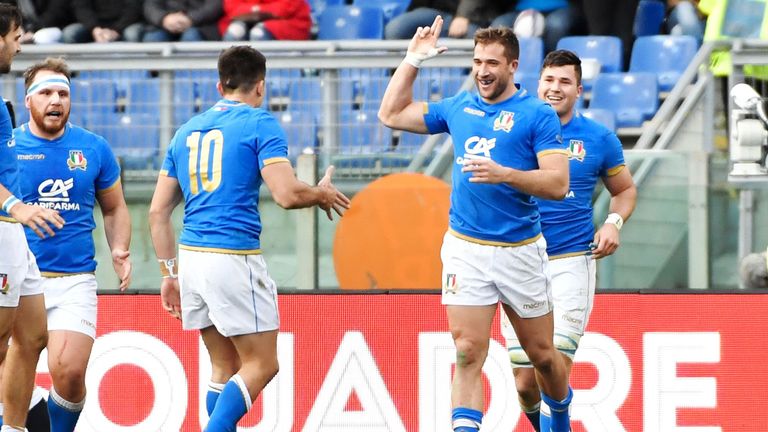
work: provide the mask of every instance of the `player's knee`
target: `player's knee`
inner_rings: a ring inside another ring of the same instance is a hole
[[[568,357],[568,358],[573,359],[576,351],[579,345],[580,335],[573,334],[555,333],[553,341],[556,349],[561,353]]]
[[[83,393],[85,388],[85,370],[77,366],[64,364],[60,364],[54,370],[50,370],[54,386],[59,394],[64,398],[73,402],[78,402],[74,400]]]
[[[539,400],[539,389],[535,378],[535,374],[533,368],[521,368],[515,370],[515,386],[521,401],[527,406],[534,406]]]
[[[459,337],[455,339],[456,357],[456,363],[457,367],[470,367],[478,364],[482,365],[487,354],[488,348],[488,342],[469,337]]]
[[[548,349],[544,346],[530,347],[527,353],[534,368],[535,368],[542,373],[547,373],[551,371],[557,358],[555,357],[561,355],[549,345]]]

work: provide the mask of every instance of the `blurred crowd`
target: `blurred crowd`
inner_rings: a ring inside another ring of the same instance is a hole
[[[55,43],[106,43],[116,41],[141,42],[236,40],[307,40],[317,37],[317,17],[328,4],[357,4],[358,0],[94,0],[1,0],[19,5],[24,17],[24,43],[46,44]],[[398,4],[397,15],[387,17],[383,38],[388,39],[410,39],[418,26],[429,25],[438,13],[445,18],[444,36],[458,38],[471,37],[477,28],[492,25],[503,25],[515,28],[519,36],[535,36],[543,38],[546,51],[554,49],[559,39],[569,35],[614,35],[621,38],[625,47],[631,47],[635,14],[640,0],[412,0],[380,0],[379,5]],[[704,30],[704,17],[698,9],[698,0],[666,0],[662,33],[689,34],[701,40]],[[378,4],[366,1],[365,6]]]

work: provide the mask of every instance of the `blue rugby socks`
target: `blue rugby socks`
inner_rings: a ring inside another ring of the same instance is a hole
[[[452,414],[452,424],[454,432],[478,432],[481,426],[483,414],[480,411],[468,408],[458,407],[453,409]]]
[[[208,383],[208,390],[206,396],[206,407],[207,413],[210,418],[214,409],[217,401],[219,397],[225,386],[225,384],[220,383],[216,383],[212,381]]]
[[[50,420],[51,432],[73,432],[85,403],[85,398],[81,401],[76,403],[68,401],[61,397],[52,386],[47,403]]]
[[[570,432],[570,425],[569,410],[573,395],[573,390],[569,387],[567,397],[561,401],[557,401],[552,399],[542,392],[541,394],[542,402],[548,406],[551,416],[551,424],[548,429],[544,429],[544,412],[542,412],[541,419],[541,432]]]
[[[249,392],[244,382],[240,376],[236,374],[227,382],[218,398],[205,431],[208,432],[236,432],[236,424],[247,412],[250,408],[252,404]]]

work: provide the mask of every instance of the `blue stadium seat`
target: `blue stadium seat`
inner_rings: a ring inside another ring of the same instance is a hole
[[[381,8],[371,7],[345,6],[328,6],[320,15],[318,19],[318,40],[324,40],[383,39],[384,21],[384,16]]]
[[[516,73],[515,76],[515,82],[520,84],[521,89],[525,90],[534,97],[537,97],[539,75],[538,73],[534,74]]]
[[[698,49],[698,42],[693,36],[683,35],[676,36],[668,35],[657,35],[637,38],[633,45],[629,72],[648,72],[656,74],[658,79],[659,90],[666,93],[672,89],[695,55]]]
[[[25,87],[24,78],[20,77],[15,80],[15,98],[13,103],[15,118],[15,124],[18,126],[29,121],[29,113],[25,105]]]
[[[129,170],[159,169],[159,120],[157,116],[150,114],[126,114],[104,111],[94,117],[95,121],[91,131],[104,137],[110,145],[113,151],[120,161],[124,169]]]
[[[341,69],[339,75],[339,101],[341,110],[378,110],[382,98],[389,79],[389,69],[379,68],[366,69],[362,68],[348,69]]]
[[[310,6],[311,12],[314,16],[318,16],[329,6],[333,6],[344,5],[346,2],[346,0],[307,0]]]
[[[196,114],[195,99],[196,101],[195,88],[194,83],[190,77],[185,77],[176,75],[174,79],[173,90],[173,125],[174,129],[184,123]]]
[[[389,22],[393,18],[401,14],[406,11],[410,3],[410,0],[354,0],[353,3],[355,6],[366,7],[374,7],[382,9],[385,24]]]
[[[115,81],[98,79],[91,81],[80,79],[74,79],[71,84],[71,109],[70,122],[86,128],[91,129],[98,123],[101,113],[114,113],[118,111],[117,90],[117,86]]]
[[[519,65],[516,74],[524,73],[527,74],[533,74],[538,77],[544,57],[544,48],[542,39],[537,37],[532,37],[530,38],[519,38],[519,45],[520,49],[519,58]]]
[[[579,111],[583,116],[591,119],[603,125],[607,128],[612,131],[616,131],[616,120],[613,111],[605,109],[592,108],[594,109],[584,109]]]
[[[557,49],[564,49],[572,51],[580,57],[583,62],[587,59],[595,60],[600,64],[599,73],[610,72],[618,72],[622,71],[622,60],[623,54],[621,41],[618,37],[612,36],[569,36],[561,39],[557,45]],[[595,80],[585,77],[582,81],[585,91],[590,91]]]
[[[312,115],[306,112],[301,112],[286,111],[274,113],[273,114],[281,125],[286,134],[289,157],[294,160],[305,148],[317,149],[318,139],[318,132],[316,120]]]
[[[385,152],[392,149],[393,144],[392,137],[392,131],[379,122],[377,115],[377,110],[343,110],[340,114],[339,136],[340,140],[338,154],[365,154]]]
[[[592,92],[592,97],[589,108],[593,109],[597,108],[609,110],[615,113],[617,127],[641,127],[644,121],[650,119],[655,113],[658,107],[659,99],[658,86],[656,76],[650,73],[602,73],[596,78]]]
[[[127,99],[124,111],[128,114],[151,114],[159,118],[160,114],[160,84],[158,78],[149,78],[131,82],[128,88]]]
[[[289,91],[289,105],[288,110],[294,112],[307,113],[317,120],[321,118],[323,108],[322,104],[323,98],[321,77],[315,76],[305,76],[290,85]]]
[[[633,29],[633,33],[635,37],[641,37],[659,34],[666,15],[666,3],[658,0],[640,0],[636,10]]]
[[[424,101],[435,101],[452,96],[458,93],[468,76],[468,69],[459,67],[427,67],[421,69],[414,84],[414,99]]]
[[[266,86],[267,93],[263,102],[262,107],[271,111],[281,112],[289,109],[290,95],[290,87],[301,78],[301,72],[297,69],[271,69],[267,71]]]

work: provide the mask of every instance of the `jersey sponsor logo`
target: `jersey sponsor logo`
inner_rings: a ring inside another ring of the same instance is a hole
[[[79,150],[69,150],[69,156],[67,160],[67,164],[70,170],[81,169],[85,171],[87,167],[87,159],[83,156],[83,151]]]
[[[466,113],[477,116],[482,117],[484,117],[486,113],[480,110],[475,109],[468,107],[466,107],[462,110]]]
[[[0,294],[4,295],[8,295],[7,294],[10,288],[8,280],[8,275],[6,274],[0,274]]]
[[[44,160],[45,158],[45,154],[21,154],[17,155],[17,160]]]
[[[15,139],[13,136],[11,139],[7,141],[7,146],[10,148],[15,146]]]
[[[577,160],[582,163],[586,155],[586,151],[584,147],[584,142],[580,140],[570,140],[568,148],[569,159],[575,159]]]
[[[73,178],[65,180],[59,179],[49,179],[42,181],[38,187],[39,201],[33,204],[38,206],[56,210],[80,210],[79,203],[70,202],[69,190],[73,188],[74,184]]]
[[[456,294],[458,287],[457,281],[456,274],[446,274],[444,282],[443,287],[445,293],[451,293]]]
[[[461,165],[465,159],[491,158],[491,151],[495,146],[496,138],[488,139],[482,137],[474,136],[467,139],[464,144],[465,150],[465,154],[456,158],[456,163]]]
[[[575,193],[571,190],[570,190],[565,197],[566,198],[575,198]]]
[[[502,130],[507,133],[511,131],[511,130],[514,125],[514,112],[502,111],[494,121],[493,131]]]

